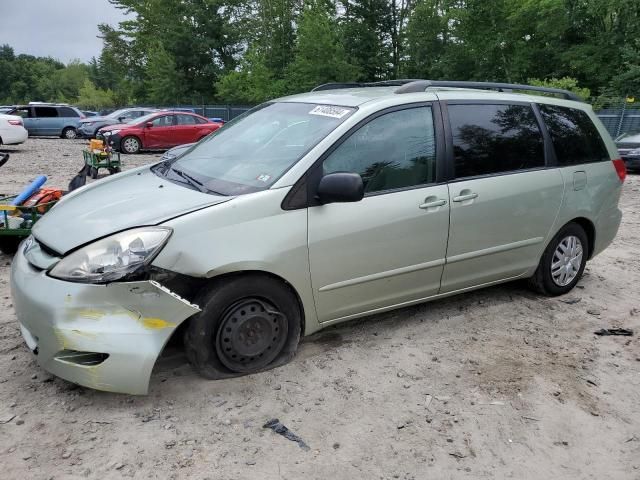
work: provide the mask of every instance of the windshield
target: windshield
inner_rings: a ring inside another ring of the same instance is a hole
[[[154,117],[159,113],[157,112],[153,112],[146,115],[136,118],[133,119],[125,123],[134,124],[143,124],[154,119]]]
[[[117,119],[129,110],[127,109],[119,109],[105,116],[107,117]]]
[[[200,190],[227,195],[236,195],[255,192],[269,188],[272,184],[321,140],[353,113],[354,108],[338,106],[280,102],[263,104],[234,120],[207,137],[178,158],[164,162],[154,167],[155,172],[179,183],[185,183],[185,175],[199,184]]]

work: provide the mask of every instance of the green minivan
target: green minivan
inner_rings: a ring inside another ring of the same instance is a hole
[[[146,394],[153,365],[171,336],[183,335],[186,353],[194,368],[206,378],[226,378],[264,370],[284,363],[294,356],[300,337],[339,322],[513,280],[527,279],[536,292],[559,296],[571,290],[580,279],[587,261],[607,247],[616,235],[622,216],[617,204],[626,173],[612,140],[589,106],[569,92],[522,85],[408,80],[366,84],[325,84],[308,93],[282,98],[257,106],[175,157],[106,178],[68,194],[40,221],[14,257],[11,283],[16,313],[24,339],[44,369],[67,380],[96,389],[137,394]],[[545,95],[516,94],[536,89]]]

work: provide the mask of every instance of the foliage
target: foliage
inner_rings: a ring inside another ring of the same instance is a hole
[[[66,66],[53,59],[15,54],[9,45],[0,47],[0,103],[46,100],[77,101],[83,89],[82,102],[106,102],[108,97],[117,105],[132,103],[203,103],[216,101],[256,103],[277,96],[307,90],[318,84],[333,81],[375,81],[393,78],[422,78],[526,83],[530,79],[598,98],[640,94],[640,2],[634,0],[168,0],[109,0],[114,6],[132,14],[117,26],[99,25],[104,46],[100,55],[85,65],[75,61]]]
[[[116,104],[113,92],[109,89],[105,90],[97,88],[89,79],[85,79],[83,86],[79,90],[78,98],[75,103],[79,106],[85,109],[102,110],[113,107]]]

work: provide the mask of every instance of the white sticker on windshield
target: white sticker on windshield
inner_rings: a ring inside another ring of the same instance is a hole
[[[318,105],[311,110],[308,114],[325,116],[335,118],[341,118],[348,114],[351,110],[342,107],[327,105]]]
[[[258,179],[256,180],[263,182],[268,182],[271,177],[271,175],[265,174],[261,174],[255,178]]]

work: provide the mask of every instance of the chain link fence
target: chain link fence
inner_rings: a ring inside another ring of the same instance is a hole
[[[594,105],[595,112],[614,139],[626,133],[631,133],[640,132],[640,98],[629,97],[625,98],[598,99]]]

